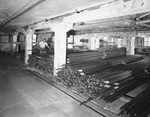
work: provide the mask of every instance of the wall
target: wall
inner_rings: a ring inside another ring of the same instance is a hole
[[[93,47],[93,41],[91,40],[95,40],[95,42],[96,44],[97,42],[96,41],[99,40],[103,39],[103,40],[111,42],[112,41],[116,42],[116,44],[120,43],[120,44],[116,46],[121,47],[126,47],[126,38],[120,37],[122,38],[120,38],[116,36],[112,37],[108,34],[102,35],[104,34],[98,33],[90,33],[88,34],[74,35],[74,44],[72,45],[81,45],[84,43],[80,42],[80,39],[88,39],[89,41],[90,42],[83,44],[85,45],[89,48],[87,49],[93,49],[92,45]],[[94,45],[97,46],[95,49],[100,46],[98,45]]]
[[[149,46],[150,48],[150,37],[146,37],[145,39],[144,37],[144,46]]]
[[[37,35],[37,41],[40,41],[45,38],[46,38],[48,41],[50,37],[51,39],[52,35],[51,33],[40,33],[38,34]]]
[[[87,47],[88,49],[92,49],[94,47],[92,47],[93,45],[93,41],[92,40],[96,41],[94,40],[96,39],[100,39],[102,36],[100,34],[96,33],[92,33],[90,34],[86,34],[78,35],[74,35],[74,44],[72,45],[83,45]],[[86,43],[80,42],[80,39],[88,39],[88,43]]]
[[[24,51],[25,49],[25,42],[24,44],[25,40],[25,35],[24,34],[20,34],[18,37],[19,39],[18,40],[19,42],[23,42],[24,43],[20,44],[20,51]]]
[[[0,35],[0,51],[4,51],[7,52],[11,50],[11,46],[9,36],[7,35]]]

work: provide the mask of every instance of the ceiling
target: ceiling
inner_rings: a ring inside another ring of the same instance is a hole
[[[9,30],[24,26],[39,21],[54,17],[64,13],[71,12],[75,11],[77,9],[86,8],[86,7],[101,3],[102,2],[107,1],[105,0],[0,0],[0,31],[9,31]]]

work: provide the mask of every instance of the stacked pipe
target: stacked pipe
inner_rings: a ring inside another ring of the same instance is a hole
[[[143,57],[139,56],[125,56],[123,57],[118,57],[116,58],[99,61],[88,61],[88,63],[84,62],[80,62],[77,64],[78,60],[75,65],[70,63],[61,68],[60,70],[57,74],[57,77],[54,77],[54,81],[66,87],[68,87],[76,90],[89,96],[89,100],[95,99],[95,98],[99,97],[107,102],[111,102],[117,99],[137,86],[144,82],[148,80],[146,76],[150,73],[146,71],[149,66],[149,59],[143,59]],[[143,79],[140,78],[143,77]],[[108,97],[111,96],[111,98]],[[81,57],[81,52],[80,55]]]
[[[150,87],[149,87],[141,93],[136,97],[128,103],[121,107],[122,110],[120,114],[122,117],[147,117],[150,113],[150,105],[149,107],[150,103]]]
[[[24,52],[22,53],[18,52],[20,53],[16,53],[15,52],[14,57],[21,62],[24,62],[25,59]]]
[[[28,62],[29,62],[31,66],[35,67],[37,63],[37,57],[33,55],[29,55],[29,59]]]
[[[77,64],[82,63],[89,61],[101,61],[103,59],[108,59],[116,57],[125,56],[126,52],[125,49],[116,49],[118,50],[104,51],[94,51],[82,52],[74,53],[67,55],[67,63],[73,64]]]
[[[150,47],[137,47],[136,49],[135,47],[135,52],[136,54],[140,54],[149,56],[150,54]]]
[[[94,52],[87,52],[79,53],[69,54],[67,57],[67,63],[73,63],[71,64],[79,63],[87,61],[94,61],[92,60],[97,61],[98,61],[104,57],[105,56],[104,53],[103,53],[96,51]]]
[[[40,55],[30,55],[29,57],[29,61],[28,61],[30,64],[32,66],[47,73],[53,73],[54,59],[53,55],[47,56],[49,55],[42,55],[38,54]]]
[[[57,77],[54,77],[54,81],[60,84],[61,84],[66,87],[71,87],[76,86],[80,83],[78,82],[81,75],[79,71],[76,69],[70,67],[70,66],[66,66],[62,68],[61,69],[57,74]]]
[[[126,75],[120,76],[122,77],[117,78],[113,76],[105,78],[104,82],[107,82],[109,84],[114,84],[119,85],[119,86],[116,91],[114,95],[112,94],[114,93],[111,93],[111,97],[109,94],[109,98],[106,98],[104,99],[108,101],[106,102],[111,102],[120,97],[124,94],[135,88],[135,87],[138,86],[138,82],[139,84],[139,85],[146,80],[150,80],[148,79],[149,71],[148,73],[147,68],[149,65],[149,61],[148,59],[144,60],[146,59],[142,60],[123,66],[123,69],[120,65],[119,69],[117,68],[113,69],[116,70],[121,70],[121,69],[126,71],[130,71],[129,72],[130,75],[124,76]],[[138,81],[142,80],[141,81],[141,82]],[[134,84],[135,82],[135,86]],[[109,100],[110,99],[112,100]]]
[[[95,75],[89,75],[81,76],[81,79],[85,78],[84,79],[86,80],[81,80],[81,81],[79,89],[80,90],[84,93],[88,93],[91,99],[98,97],[99,97],[105,101],[108,102],[112,102],[114,101],[123,95],[132,90],[141,84],[149,80],[147,74],[148,76],[148,73],[145,68],[145,67],[147,64],[148,60],[143,60],[136,62],[133,64],[123,65],[119,65],[111,69],[103,71]],[[92,82],[91,81],[89,84],[89,79],[92,79]],[[93,82],[93,78],[95,82],[94,84]],[[98,86],[97,83],[97,82],[99,82]],[[138,68],[139,66],[140,68],[140,69]],[[99,91],[96,90],[99,89]],[[87,79],[87,83],[86,81]],[[92,85],[90,84],[92,83]]]

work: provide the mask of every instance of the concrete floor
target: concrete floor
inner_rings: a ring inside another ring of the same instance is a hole
[[[84,106],[79,106],[79,103],[63,93],[54,87],[40,79],[36,76],[26,70],[23,65],[20,64],[9,56],[8,55],[0,54],[0,117],[102,117],[102,116],[95,112]]]

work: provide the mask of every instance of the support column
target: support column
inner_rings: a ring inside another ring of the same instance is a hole
[[[53,27],[50,28],[55,32],[54,48],[54,75],[58,75],[56,74],[58,71],[58,69],[62,67],[62,65],[66,64],[66,50],[67,46],[66,42],[67,36],[67,31],[69,31],[72,27],[72,26],[70,23],[69,26],[67,22],[67,24],[65,23],[56,23],[58,24],[53,24]]]
[[[35,31],[32,29],[26,29],[28,30],[23,30],[23,32],[25,35],[25,64],[28,64],[29,55],[33,54],[32,53],[32,38]]]
[[[61,30],[59,31],[55,31],[55,42],[54,47],[55,45],[54,50],[54,54],[55,52],[54,57],[54,73],[56,73],[58,68],[61,68],[62,66],[62,65],[66,64],[66,38],[67,34],[66,36],[66,31]]]
[[[12,38],[12,56],[14,52],[17,52],[17,42],[18,32],[14,32]]]
[[[131,53],[130,51],[131,55],[133,55],[135,54],[135,37],[132,37],[131,40]]]
[[[131,32],[133,33],[129,33],[126,37],[126,54],[129,55],[133,55],[136,53],[134,52],[135,46],[135,38],[137,34],[135,33],[137,32]]]
[[[96,38],[94,37],[93,36],[90,40],[90,48],[91,50],[95,50],[95,42]]]
[[[97,50],[95,49],[99,48],[99,37],[98,39],[96,33],[92,38],[91,36],[90,43],[90,49],[93,50]]]
[[[98,49],[99,47],[100,41],[98,37],[95,41],[96,45],[95,44],[95,49]]]
[[[121,43],[122,45],[122,39],[120,38],[117,39],[117,44],[118,48],[121,48],[122,47]]]

